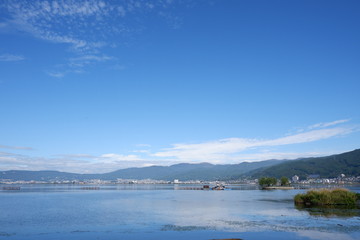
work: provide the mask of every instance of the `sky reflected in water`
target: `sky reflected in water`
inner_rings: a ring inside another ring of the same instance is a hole
[[[360,238],[360,219],[359,212],[347,217],[333,215],[329,216],[315,215],[305,209],[298,209],[293,205],[292,196],[304,190],[276,191],[246,190],[226,191],[157,190],[133,190],[129,191],[112,189],[94,191],[68,190],[56,191],[52,188],[46,188],[38,191],[0,192],[1,203],[0,208],[0,236],[10,240],[21,239],[110,239],[160,239],[164,238],[179,239],[205,239],[224,238],[261,239],[262,234],[267,233],[267,239],[312,239],[316,240],[329,239],[353,240]]]

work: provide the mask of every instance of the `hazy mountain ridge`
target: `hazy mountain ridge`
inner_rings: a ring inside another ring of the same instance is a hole
[[[350,176],[360,176],[360,148],[352,151],[334,155],[322,157],[310,158],[306,158],[284,162],[284,163],[275,166],[271,166],[263,169],[257,169],[253,171],[248,173],[252,177],[256,178],[264,176],[275,177],[279,178],[283,176],[290,177],[297,175],[304,180],[308,175],[317,174],[322,178],[333,178],[338,177],[341,173]]]
[[[139,168],[133,168],[123,169],[112,172],[101,174],[81,174],[53,171],[28,171],[18,170],[4,171],[0,172],[0,179],[8,179],[14,181],[22,180],[25,181],[31,181],[70,180],[86,180],[91,179],[114,180],[118,178],[125,179],[144,179],[165,180],[170,181],[177,179],[185,181],[188,180],[218,180],[238,178],[243,174],[262,167],[266,167],[282,163],[284,161],[278,160],[268,160],[266,161],[250,163],[246,162],[238,164],[218,165],[207,163],[192,164],[186,163],[177,164],[169,166],[154,166]]]
[[[229,179],[234,178],[234,176],[240,177],[241,174],[266,166],[270,166],[281,163],[283,161],[273,160],[268,160],[266,161],[250,163],[246,162],[238,164],[218,165],[214,165],[209,163],[191,164],[184,163],[180,164],[172,165],[168,167],[160,166],[155,166],[143,168],[134,168],[124,169],[109,173],[103,174],[103,178],[106,179],[122,178],[127,179],[145,179],[166,180],[170,181],[175,179],[184,180],[210,180]]]
[[[21,171],[13,170],[0,172],[0,179],[8,179],[14,181],[22,180],[28,181],[80,180],[98,179],[105,180],[116,180],[117,178],[126,179],[149,179],[170,181],[177,179],[184,181],[189,180],[233,180],[245,177],[258,178],[264,176],[270,176],[279,178],[283,176],[290,177],[297,175],[303,178],[310,174],[318,174],[323,178],[329,178],[336,177],[342,173],[351,176],[360,176],[360,148],[353,151],[324,157],[308,158],[293,160],[269,160],[258,162],[245,162],[237,164],[215,165],[208,163],[204,163],[194,164],[184,163],[167,166],[155,166],[139,168],[130,168],[102,174],[81,174],[53,171]]]

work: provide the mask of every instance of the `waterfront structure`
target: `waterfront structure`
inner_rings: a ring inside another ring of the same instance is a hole
[[[297,183],[299,180],[299,176],[295,175],[292,177],[292,182],[295,183]]]

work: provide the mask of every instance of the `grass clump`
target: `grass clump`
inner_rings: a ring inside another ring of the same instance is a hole
[[[360,198],[360,194],[352,192],[346,189],[337,188],[332,190],[324,189],[315,190],[311,190],[304,194],[298,194],[294,197],[294,201],[296,205],[317,206],[325,206],[336,205],[355,206]]]

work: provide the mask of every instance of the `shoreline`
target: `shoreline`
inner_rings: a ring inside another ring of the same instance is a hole
[[[270,187],[265,187],[261,189],[266,190],[273,190],[277,189],[284,190],[291,190],[296,188],[289,186],[291,187],[279,186],[272,186]]]

